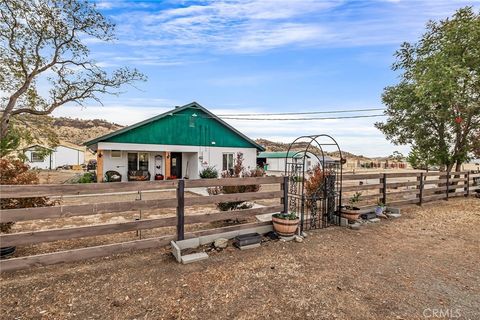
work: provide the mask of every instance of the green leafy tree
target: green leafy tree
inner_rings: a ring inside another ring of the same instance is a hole
[[[85,0],[0,0],[0,88],[3,94],[0,98],[0,137],[2,141],[7,135],[13,118],[20,122],[25,115],[45,116],[50,114],[59,107],[68,103],[75,103],[81,105],[90,100],[100,102],[101,94],[118,94],[122,85],[146,78],[136,69],[121,68],[110,73],[100,68],[96,62],[89,57],[89,50],[85,43],[85,39],[108,42],[114,40],[114,25],[99,12],[94,5]],[[49,84],[48,92],[40,92],[38,84]]]
[[[383,102],[387,107],[386,113],[388,120],[375,124],[394,144],[411,144],[413,153],[410,158],[427,158],[429,164],[440,165],[442,170],[460,170],[461,164],[468,159],[474,150],[477,137],[480,131],[480,15],[469,6],[458,10],[451,18],[437,22],[431,21],[427,24],[426,31],[417,43],[404,43],[395,55],[397,60],[393,65],[392,70],[401,72],[399,84],[385,88],[382,98]]]

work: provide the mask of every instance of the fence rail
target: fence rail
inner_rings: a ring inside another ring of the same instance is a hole
[[[265,222],[250,223],[185,233],[185,225],[215,222],[220,220],[249,218],[261,214],[284,211],[285,196],[284,185],[288,183],[285,177],[250,177],[248,178],[182,180],[143,182],[130,182],[95,184],[57,185],[1,186],[1,198],[49,197],[60,198],[67,196],[78,196],[103,194],[116,195],[130,193],[152,192],[167,189],[175,190],[175,196],[167,199],[136,200],[85,204],[60,205],[49,207],[10,209],[0,211],[0,222],[15,222],[45,219],[57,219],[81,216],[131,212],[153,209],[176,208],[176,215],[172,216],[123,222],[12,233],[0,235],[1,247],[29,245],[64,240],[98,236],[165,227],[177,227],[177,233],[164,236],[118,243],[8,259],[0,261],[0,272],[18,270],[37,265],[47,265],[62,262],[68,262],[119,253],[134,249],[154,248],[168,244],[170,240],[216,233],[263,225]],[[247,201],[278,198],[278,204],[258,208],[193,215],[185,214],[185,207],[208,205],[224,202]],[[265,191],[214,195],[195,197],[186,197],[186,188],[258,185],[277,184],[281,186],[279,191]]]
[[[164,227],[176,227],[176,233],[124,242],[8,259],[0,261],[0,271],[9,271],[64,262],[70,262],[134,250],[160,247],[168,244],[171,240],[229,231],[267,224],[272,222],[257,222],[185,233],[185,225],[216,222],[220,220],[249,218],[259,214],[279,212],[287,210],[288,186],[288,178],[282,177],[250,178],[215,179],[106,183],[100,184],[1,186],[0,198],[51,197],[56,198],[81,197],[110,194],[141,193],[159,192],[168,188],[175,192],[175,196],[164,199],[131,200],[100,203],[58,205],[51,207],[43,207],[1,210],[0,215],[0,222],[17,222],[48,219],[60,219],[81,216],[126,213],[152,209],[175,208],[176,215],[124,222],[20,232],[0,235],[1,247],[29,245],[62,240],[75,239]],[[473,174],[466,172],[441,173],[437,172],[404,172],[400,173],[349,174],[343,176],[344,203],[353,192],[362,192],[363,205],[368,206],[379,200],[389,205],[423,204],[424,202],[445,199],[456,196],[467,196],[480,187],[474,181],[480,181],[480,174]],[[208,205],[224,202],[246,201],[279,198],[279,203],[259,208],[203,214],[185,214],[185,207]],[[265,191],[193,197],[186,196],[187,188],[226,186],[245,186],[254,184],[278,184],[281,191]]]
[[[390,205],[422,204],[425,202],[443,199],[448,200],[449,197],[470,195],[472,191],[480,189],[480,183],[474,181],[480,181],[480,173],[458,172],[403,172],[399,173],[347,174],[343,176],[343,186],[342,191],[346,194],[342,197],[348,201],[349,195],[355,192],[362,192],[361,199],[363,199],[363,206],[368,206],[373,205],[377,201]]]

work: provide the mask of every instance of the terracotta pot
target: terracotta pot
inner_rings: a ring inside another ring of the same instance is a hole
[[[358,220],[358,219],[360,215],[360,213],[348,213],[342,212],[341,215],[341,217],[345,218],[350,221],[354,221]]]
[[[272,217],[273,227],[275,231],[278,235],[286,237],[293,236],[295,233],[298,227],[299,222],[299,218],[293,220],[283,219],[276,217]]]

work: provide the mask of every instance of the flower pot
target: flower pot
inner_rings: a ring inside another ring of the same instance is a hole
[[[342,208],[341,213],[341,217],[345,218],[350,221],[354,221],[358,220],[359,216],[361,215],[363,211],[357,208],[353,209]]]
[[[272,216],[272,219],[273,227],[276,233],[281,236],[285,237],[289,237],[294,235],[298,227],[299,222],[299,218],[293,219],[283,219],[278,217]]]

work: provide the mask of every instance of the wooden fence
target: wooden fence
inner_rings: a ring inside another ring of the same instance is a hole
[[[360,192],[363,206],[375,205],[378,201],[391,206],[399,206],[411,204],[416,204],[421,205],[426,202],[444,199],[457,196],[467,196],[475,190],[480,189],[480,186],[475,184],[475,179],[480,179],[480,173],[458,172],[403,172],[399,173],[385,173],[349,174],[343,176],[343,203],[347,203],[349,198],[356,192]]]
[[[1,272],[23,269],[33,266],[41,266],[64,262],[71,262],[96,257],[100,257],[136,249],[154,248],[167,245],[171,240],[188,238],[254,227],[272,223],[266,222],[249,223],[185,233],[184,225],[206,223],[229,219],[243,219],[261,214],[284,211],[283,200],[286,194],[284,185],[288,180],[282,177],[247,178],[184,180],[177,180],[146,182],[131,182],[64,185],[15,185],[1,186],[0,198],[52,197],[57,198],[65,198],[75,196],[116,195],[135,192],[154,192],[167,189],[177,190],[175,198],[66,205],[2,210],[0,214],[0,222],[16,222],[41,219],[55,219],[111,213],[120,213],[150,209],[176,208],[176,216],[139,220],[129,222],[113,223],[13,233],[0,235],[0,243],[2,247],[28,245],[54,241],[96,236],[148,229],[167,227],[177,227],[177,234],[104,245],[8,259],[0,261]],[[214,204],[222,202],[245,201],[279,198],[278,204],[257,208],[224,212],[219,212],[197,215],[185,215],[185,207]],[[228,186],[244,186],[245,185],[280,184],[279,191],[265,191],[214,195],[195,197],[185,197],[185,188]]]
[[[62,240],[74,239],[165,227],[176,227],[177,232],[149,238],[42,254],[7,259],[0,261],[0,271],[9,271],[64,262],[70,262],[135,250],[166,246],[171,240],[189,238],[269,224],[272,222],[261,222],[249,223],[185,233],[185,225],[208,223],[229,219],[242,219],[261,214],[285,211],[287,202],[288,179],[284,177],[251,178],[183,180],[62,185],[29,185],[1,186],[0,198],[48,197],[53,198],[85,197],[160,192],[165,189],[176,190],[175,196],[163,199],[140,199],[128,201],[61,205],[50,207],[40,207],[3,210],[0,214],[0,222],[17,222],[48,219],[60,219],[81,216],[110,214],[153,209],[176,208],[176,216],[138,220],[127,222],[102,224],[13,233],[0,235],[0,247],[22,246]],[[480,174],[471,174],[467,172],[435,173],[405,172],[407,173],[363,174],[349,174],[343,176],[343,204],[355,192],[362,192],[363,205],[371,205],[378,200],[389,205],[398,206],[409,204],[421,204],[428,201],[444,199],[455,196],[467,196],[479,186],[474,186],[473,179],[479,178]],[[215,204],[221,202],[245,201],[279,198],[278,204],[258,208],[196,215],[185,214],[185,207]],[[276,184],[280,186],[277,190],[193,197],[185,197],[185,188],[228,186],[244,186],[254,184]]]

